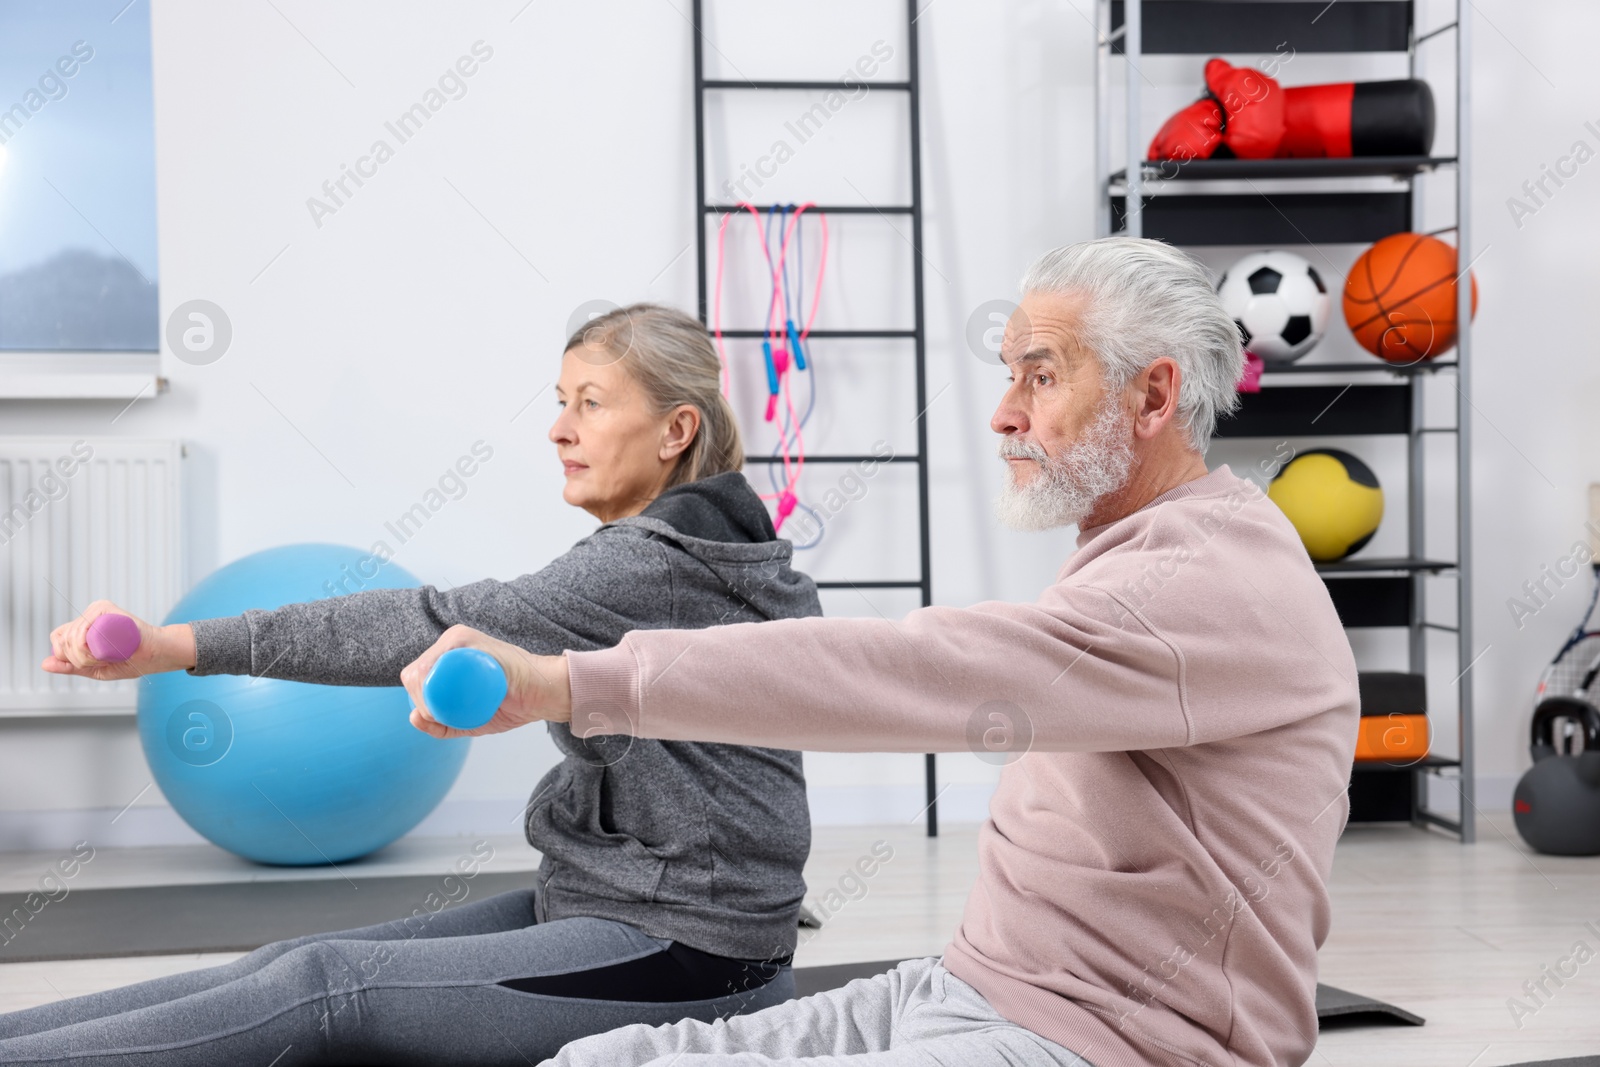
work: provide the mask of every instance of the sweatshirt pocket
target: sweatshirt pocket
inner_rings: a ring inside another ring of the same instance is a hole
[[[585,768],[595,783],[594,841],[588,857],[591,877],[614,892],[617,898],[653,902],[667,867],[668,858],[637,835],[637,828],[631,825],[638,814],[627,800],[625,789],[619,789],[618,770],[613,766]]]
[[[653,903],[667,866],[667,862],[638,840],[621,834],[605,836],[588,858],[592,860],[586,871],[587,891],[595,895],[611,899]]]

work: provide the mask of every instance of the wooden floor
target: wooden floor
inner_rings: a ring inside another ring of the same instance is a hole
[[[1481,826],[1481,842],[1467,848],[1442,835],[1398,827],[1352,827],[1339,847],[1333,879],[1334,927],[1320,959],[1323,982],[1398,1004],[1427,1018],[1424,1027],[1345,1030],[1323,1035],[1311,1064],[1481,1067],[1600,1053],[1600,938],[1584,924],[1600,929],[1600,859],[1561,859],[1530,854],[1511,830],[1509,819],[1492,818]],[[938,954],[948,939],[975,876],[975,826],[954,826],[934,841],[922,836],[919,826],[819,827],[806,873],[812,905],[831,899],[839,905],[819,931],[802,930],[798,963],[808,965]],[[230,955],[185,956],[0,965],[0,1012],[234,958]],[[85,871],[80,885],[128,885],[306,876],[306,872],[264,871],[209,848],[103,851]],[[369,862],[404,874],[440,871],[465,850],[459,840],[406,842]],[[1527,999],[1522,987],[1569,953],[1580,940],[1597,954],[1542,1005]],[[53,856],[0,855],[0,893],[21,889]],[[532,851],[510,838],[496,840],[494,870],[534,866]],[[863,885],[850,875],[859,857],[873,855],[894,852]],[[1535,1013],[1514,1018],[1507,1001],[1520,996]]]

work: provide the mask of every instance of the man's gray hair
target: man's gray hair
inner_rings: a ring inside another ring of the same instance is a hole
[[[1238,327],[1224,309],[1205,267],[1192,257],[1160,241],[1126,237],[1109,237],[1058,248],[1043,255],[1029,268],[1021,284],[1024,294],[1035,292],[1080,295],[1086,300],[1075,329],[1077,341],[1098,358],[1109,389],[1121,389],[1158,357],[1171,356],[1182,370],[1176,414],[1197,453],[1205,454],[1218,417],[1238,408],[1236,385],[1243,373],[1244,359]]]

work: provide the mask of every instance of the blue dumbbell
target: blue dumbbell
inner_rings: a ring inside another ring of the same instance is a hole
[[[435,720],[455,729],[466,730],[476,729],[492,719],[509,691],[506,675],[494,657],[478,649],[458,648],[445,652],[434,664],[423,684],[424,703]]]

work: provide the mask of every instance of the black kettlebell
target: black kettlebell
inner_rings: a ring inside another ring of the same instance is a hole
[[[1558,855],[1600,855],[1600,710],[1580,698],[1559,695],[1542,701],[1533,712],[1531,727],[1533,767],[1523,775],[1514,792],[1513,811],[1516,828],[1527,843],[1539,852]],[[1578,725],[1584,733],[1584,750],[1575,756],[1556,752],[1554,724],[1564,720]]]

